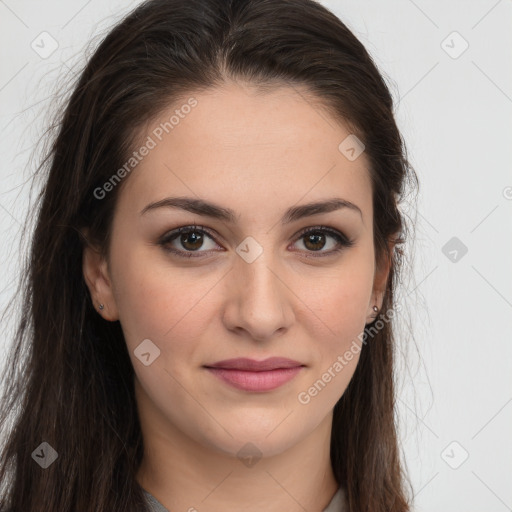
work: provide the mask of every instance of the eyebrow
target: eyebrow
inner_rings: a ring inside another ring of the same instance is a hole
[[[163,199],[149,204],[142,209],[139,215],[143,215],[148,212],[162,207],[171,208],[178,208],[196,214],[213,218],[229,223],[236,223],[239,217],[234,210],[227,208],[221,207],[213,203],[200,199],[185,197],[168,197]],[[352,202],[339,198],[333,198],[323,201],[313,202],[297,206],[293,206],[286,210],[281,220],[281,224],[287,224],[309,216],[326,213],[342,209],[347,209],[357,212],[362,217],[362,212],[360,208]]]

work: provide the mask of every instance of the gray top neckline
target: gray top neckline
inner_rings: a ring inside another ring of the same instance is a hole
[[[340,487],[331,500],[328,505],[322,512],[345,512],[346,508],[346,495],[344,489]],[[150,512],[171,512],[163,506],[154,496],[144,489],[143,489],[149,508]]]

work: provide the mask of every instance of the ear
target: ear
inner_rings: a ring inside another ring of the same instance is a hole
[[[377,263],[376,269],[375,271],[372,295],[368,309],[368,314],[366,322],[369,323],[373,322],[376,317],[380,312],[382,306],[384,294],[386,290],[393,257],[393,254],[395,243],[393,238],[388,243],[389,251],[389,255],[384,255]],[[375,305],[380,311],[375,312],[373,308]]]
[[[96,246],[90,242],[89,230],[85,229],[82,233],[85,244],[83,252],[82,264],[84,279],[89,290],[95,310],[105,319],[110,321],[114,321],[118,320],[118,313],[114,297],[107,261]],[[99,309],[100,304],[103,304],[103,309]]]

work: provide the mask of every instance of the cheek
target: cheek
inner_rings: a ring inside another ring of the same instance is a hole
[[[322,340],[321,361],[317,367],[318,377],[324,382],[334,381],[334,387],[340,391],[344,390],[357,366],[366,316],[366,307],[365,296],[345,295],[338,295],[329,299],[339,306],[335,309],[331,308],[330,313],[326,321],[330,329],[329,334]],[[343,369],[338,365],[341,357]],[[331,377],[325,373],[330,371]],[[336,378],[331,378],[336,373]]]
[[[337,286],[328,294],[322,296],[325,306],[322,307],[319,299],[318,315],[322,320],[323,327],[321,331],[317,331],[309,333],[317,348],[310,375],[305,380],[298,393],[296,398],[301,407],[305,407],[313,417],[320,417],[327,411],[332,409],[344,393],[352,378],[357,367],[362,347],[362,338],[367,312],[369,291],[361,285],[366,281],[360,282],[351,280],[349,284]]]
[[[315,292],[309,295],[308,305],[322,321],[322,329],[314,333],[319,345],[316,377],[325,382],[334,382],[329,387],[332,391],[332,399],[337,401],[336,394],[340,395],[347,385],[356,368],[362,344],[362,336],[367,319],[369,304],[371,300],[374,266],[371,246],[352,253],[324,285],[311,288]],[[330,375],[326,373],[329,369]]]
[[[321,284],[310,287],[311,292],[308,296],[308,302],[312,310],[316,311],[329,329],[330,334],[336,333],[340,343],[356,331],[357,335],[364,327],[367,318],[369,304],[371,300],[374,268],[371,252],[362,250],[352,252],[328,278],[322,280]]]
[[[149,339],[161,349],[176,351],[192,351],[196,339],[203,333],[208,322],[208,313],[205,306],[208,302],[206,295],[219,278],[211,273],[200,276],[198,272],[175,268],[149,257],[149,251],[145,250],[124,252],[122,258],[116,258],[116,253],[121,254],[122,246],[112,252],[115,288],[115,298],[120,320],[128,347],[132,350],[145,339]]]

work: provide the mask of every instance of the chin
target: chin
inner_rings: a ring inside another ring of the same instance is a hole
[[[204,440],[210,447],[230,457],[242,459],[245,457],[266,458],[275,456],[281,454],[299,442],[309,434],[304,429],[304,424],[299,425],[295,425],[290,422],[282,422],[283,418],[280,418],[279,421],[273,422],[273,428],[267,428],[267,423],[255,421],[248,425],[244,426],[238,425],[236,429],[234,426],[227,428],[232,437],[228,434],[220,427],[216,430],[217,434],[213,437],[207,435]]]

